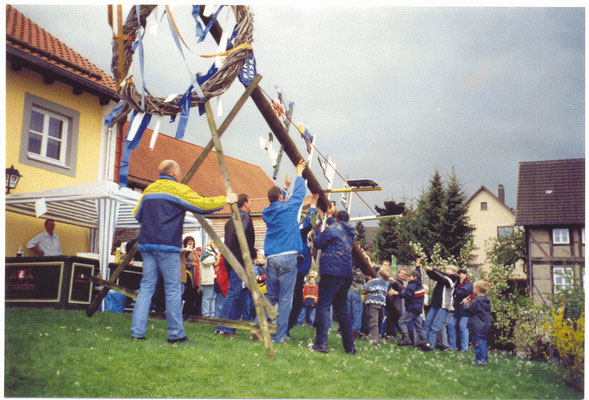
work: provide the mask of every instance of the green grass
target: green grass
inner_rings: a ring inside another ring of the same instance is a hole
[[[5,313],[5,397],[69,397],[234,398],[393,398],[530,399],[583,398],[583,394],[567,388],[547,364],[518,359],[510,356],[491,353],[488,367],[473,366],[474,354],[436,351],[427,353],[408,347],[400,348],[390,341],[374,348],[364,340],[356,341],[357,353],[355,357],[344,354],[339,335],[331,333],[329,339],[329,354],[314,353],[307,348],[314,338],[314,330],[307,327],[297,327],[291,331],[293,338],[287,345],[276,345],[276,360],[267,359],[263,343],[251,341],[245,331],[240,331],[240,340],[213,335],[213,326],[185,323],[187,335],[196,340],[196,344],[167,344],[166,322],[162,320],[150,320],[146,342],[130,342],[131,314],[99,313],[88,319],[83,311],[40,309],[6,308]]]

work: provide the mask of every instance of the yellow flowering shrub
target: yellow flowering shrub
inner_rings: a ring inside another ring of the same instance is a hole
[[[584,382],[584,310],[576,321],[565,318],[565,308],[561,306],[558,310],[552,309],[552,319],[544,324],[544,328],[550,339],[550,359],[555,357],[560,361],[566,372],[565,380],[569,383],[583,390]]]

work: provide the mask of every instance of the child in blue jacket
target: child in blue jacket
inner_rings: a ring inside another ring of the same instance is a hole
[[[471,333],[472,342],[475,353],[476,364],[483,366],[488,365],[488,360],[487,337],[490,325],[491,302],[485,295],[487,287],[485,281],[480,280],[473,283],[474,300],[469,297],[464,300],[465,310],[469,317],[467,326]]]

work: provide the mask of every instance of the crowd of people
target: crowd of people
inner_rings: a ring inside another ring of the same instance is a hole
[[[195,247],[195,239],[187,236],[182,243],[182,223],[186,210],[203,214],[214,212],[229,203],[237,203],[258,286],[270,303],[277,306],[276,331],[272,338],[274,343],[281,344],[290,338],[290,331],[296,324],[314,326],[316,333],[312,350],[328,353],[327,338],[336,319],[344,350],[348,354],[356,354],[355,340],[363,338],[376,345],[384,338],[397,337],[398,346],[414,345],[427,352],[437,348],[467,351],[470,341],[475,351],[477,364],[485,365],[488,361],[486,339],[490,321],[490,301],[485,297],[486,285],[483,281],[471,283],[465,270],[448,264],[443,270],[424,265],[426,275],[435,283],[431,295],[423,284],[420,260],[416,261],[415,269],[398,268],[394,277],[387,259],[379,266],[372,264],[375,277],[364,274],[353,262],[355,230],[349,223],[348,212],[336,210],[333,204],[324,214],[317,211],[318,195],[312,195],[310,208],[302,221],[299,215],[307,191],[303,174],[306,164],[302,160],[296,167],[296,177],[293,190],[288,194],[291,182],[287,174],[283,188],[273,187],[268,191],[269,204],[261,214],[267,228],[263,253],[254,247],[255,232],[250,213],[250,201],[247,194],[228,193],[224,196],[204,198],[177,181],[181,170],[176,162],[167,159],[160,164],[158,180],[146,188],[134,212],[141,225],[139,249],[143,257],[143,275],[134,309],[131,331],[133,340],[145,340],[147,317],[156,286],[158,272],[162,274],[169,342],[194,342],[185,335],[181,312],[233,320],[258,320],[251,293],[234,268],[210,241],[203,249]],[[242,265],[246,265],[233,220],[229,218],[224,229],[224,243]],[[216,326],[215,335],[235,336],[235,328]],[[318,272],[311,267],[318,263]]]

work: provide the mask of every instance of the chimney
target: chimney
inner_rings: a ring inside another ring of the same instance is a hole
[[[498,187],[498,197],[501,202],[505,204],[505,190],[503,185],[501,184],[499,184]]]

